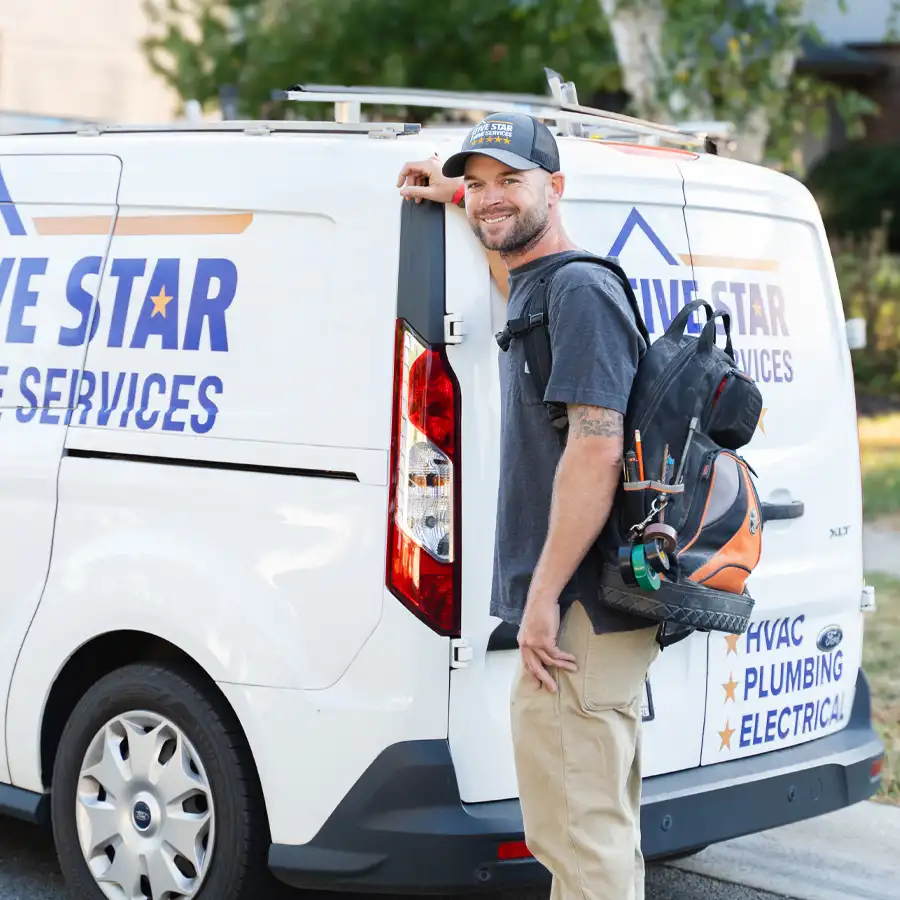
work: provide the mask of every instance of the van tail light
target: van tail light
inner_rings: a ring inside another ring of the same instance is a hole
[[[533,855],[524,840],[512,841],[501,843],[498,848],[497,858],[501,861],[533,858]]]
[[[460,530],[460,397],[458,385],[443,350],[425,345],[402,319],[397,321],[395,360],[387,566],[387,587],[401,602],[439,634],[458,637],[461,625],[459,536]]]

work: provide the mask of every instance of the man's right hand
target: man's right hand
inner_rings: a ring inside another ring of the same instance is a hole
[[[573,672],[577,672],[577,661],[574,655],[559,648],[557,642],[560,625],[560,610],[558,602],[535,598],[529,596],[517,637],[520,650],[523,668],[528,671],[535,680],[538,688],[545,687],[553,693],[557,693],[558,685],[547,669],[554,667]]]
[[[463,183],[463,178],[448,178],[441,172],[442,162],[436,155],[430,159],[407,163],[402,169],[398,177],[397,186],[405,199],[420,203],[424,199],[447,204],[451,203],[458,189]],[[494,284],[505,299],[509,298],[508,268],[497,251],[487,250],[486,254]]]
[[[440,203],[450,203],[462,183],[463,178],[448,178],[441,173],[442,161],[435,155],[430,159],[417,162],[410,162],[405,165],[399,174],[397,185],[402,196],[407,199],[414,199],[418,203],[425,199]]]

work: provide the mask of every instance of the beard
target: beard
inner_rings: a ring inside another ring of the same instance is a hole
[[[498,251],[502,254],[520,252],[535,244],[546,231],[549,225],[549,211],[547,205],[536,204],[529,209],[522,211],[509,211],[510,222],[505,233],[497,238],[488,237],[480,219],[470,220],[470,227],[487,250]],[[494,215],[505,214],[501,211]]]

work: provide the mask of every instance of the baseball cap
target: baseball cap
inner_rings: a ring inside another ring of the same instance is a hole
[[[552,132],[541,122],[528,115],[496,113],[486,117],[471,130],[463,143],[461,150],[447,159],[442,168],[445,177],[460,177],[464,175],[466,160],[472,153],[488,156],[518,170],[543,168],[552,173],[559,171],[560,162],[557,144]]]

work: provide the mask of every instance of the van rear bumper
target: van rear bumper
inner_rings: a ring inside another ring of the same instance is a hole
[[[434,740],[399,743],[387,748],[366,771],[312,841],[300,846],[271,845],[268,866],[279,880],[299,888],[382,892],[445,893],[548,884],[549,872],[533,859],[499,859],[500,845],[524,840],[521,810],[517,800],[462,804],[447,742]],[[679,855],[719,842],[827,813],[869,798],[877,791],[881,776],[872,776],[872,765],[883,756],[884,747],[871,725],[868,683],[861,671],[850,721],[842,732],[799,746],[736,761],[646,779],[643,786],[642,843],[647,861]]]

